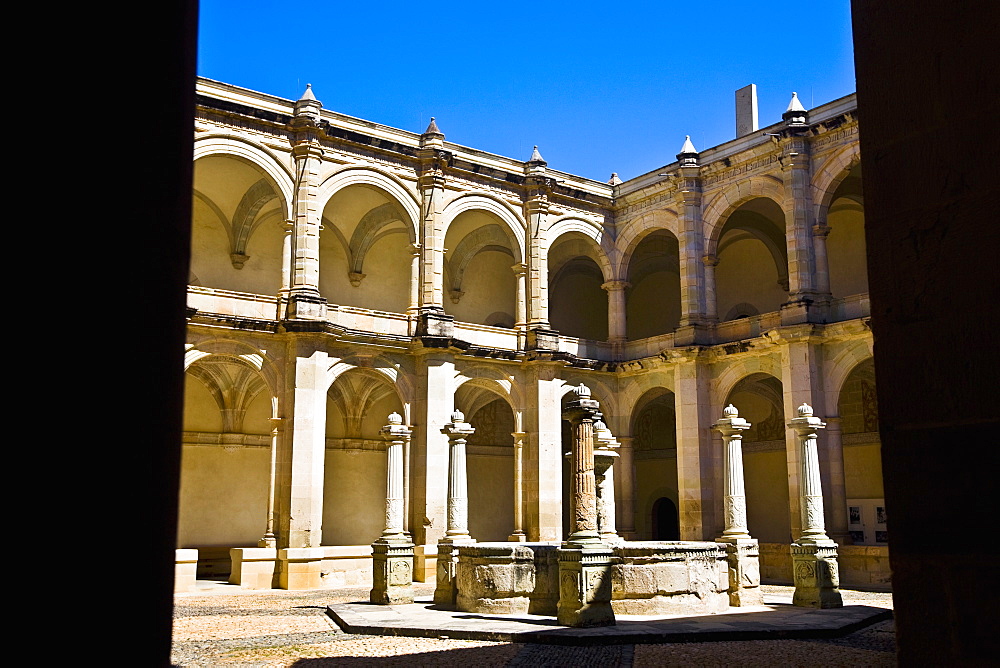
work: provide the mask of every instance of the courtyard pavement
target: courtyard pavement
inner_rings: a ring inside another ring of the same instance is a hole
[[[843,590],[846,607],[839,610],[809,610],[790,606],[792,587],[764,585],[766,607],[714,615],[661,618],[619,616],[616,626],[590,630],[559,627],[552,618],[533,616],[475,615],[430,609],[420,598],[432,596],[433,584],[415,584],[418,603],[408,606],[375,606],[367,603],[368,588],[348,588],[299,591],[250,591],[220,582],[199,581],[197,591],[175,595],[173,661],[176,666],[285,666],[308,667],[341,666],[627,666],[896,666],[891,594]],[[330,611],[339,616],[350,633],[338,627]]]

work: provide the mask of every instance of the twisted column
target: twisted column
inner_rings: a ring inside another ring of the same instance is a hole
[[[594,423],[600,416],[598,402],[590,398],[591,391],[583,384],[573,389],[578,399],[569,403],[563,413],[564,418],[571,422],[573,435],[571,452],[572,458],[571,533],[566,542],[583,546],[600,542],[597,521],[597,509],[596,482],[594,472]]]

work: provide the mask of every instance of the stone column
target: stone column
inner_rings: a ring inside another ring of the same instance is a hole
[[[515,328],[518,333],[518,349],[524,349],[526,338],[525,333],[527,329],[528,319],[528,304],[527,281],[528,265],[525,263],[519,263],[512,266],[512,270],[515,275]]]
[[[594,453],[595,463],[595,476],[597,496],[597,514],[598,530],[601,541],[609,545],[618,543],[622,540],[616,529],[616,513],[614,471],[614,462],[620,457],[616,451],[620,445],[614,438],[611,432],[603,421],[599,420],[594,425],[594,433],[595,445]]]
[[[843,603],[839,588],[839,574],[837,556],[837,544],[826,535],[824,522],[823,499],[817,444],[817,433],[827,425],[821,420],[813,416],[813,410],[809,405],[803,403],[797,410],[798,416],[790,421],[789,426],[795,432],[799,442],[800,482],[799,502],[801,525],[801,535],[791,546],[793,573],[795,585],[793,604],[805,607],[824,608],[841,607]]]
[[[414,546],[405,534],[403,526],[403,445],[410,432],[403,424],[402,418],[397,412],[388,416],[388,423],[380,432],[388,447],[387,487],[385,512],[386,524],[381,537],[373,543],[373,587],[369,596],[372,603],[389,605],[413,603],[412,581]]]
[[[282,242],[282,259],[280,293],[282,298],[287,299],[292,281],[293,265],[293,255],[294,232],[295,228],[293,220],[285,220],[278,223],[283,233]]]
[[[627,320],[626,289],[632,285],[627,281],[615,280],[603,283],[601,287],[608,292],[608,342],[614,345],[616,354],[621,355],[624,345],[627,340]]]
[[[466,445],[468,437],[476,431],[465,420],[464,414],[456,410],[451,416],[451,422],[442,427],[442,433],[446,434],[450,442],[448,489],[447,530],[445,537],[438,541],[437,575],[434,599],[435,604],[454,607],[458,593],[456,577],[458,553],[457,546],[475,542],[470,535],[468,529],[468,492],[466,458]]]
[[[819,221],[812,227],[815,265],[814,285],[817,296],[831,298],[831,293],[828,258],[827,253],[827,239],[832,229],[823,221]]]
[[[618,486],[620,492],[619,533],[626,540],[636,540],[635,519],[636,478],[635,473],[633,437],[620,437],[619,464],[620,480]]]
[[[319,125],[321,104],[312,93],[308,84],[305,93],[296,103],[291,126],[294,135],[292,153],[295,164],[294,203],[293,210],[294,240],[292,247],[291,281],[289,291],[288,317],[292,318],[323,319],[326,314],[326,303],[319,292],[319,237],[322,213],[318,204],[319,171],[322,164],[323,152],[319,139],[320,130]]]
[[[705,278],[705,311],[706,319],[712,322],[718,322],[717,301],[715,275],[715,271],[719,261],[717,256],[712,254],[707,254],[702,257],[702,262],[704,266]]]
[[[611,567],[612,551],[600,541],[597,523],[596,483],[594,473],[594,442],[593,423],[600,417],[598,402],[590,398],[590,389],[581,384],[574,389],[577,398],[568,404],[563,416],[571,422],[573,430],[572,455],[571,527],[572,533],[559,551],[559,574],[560,590],[557,617],[560,624],[577,627],[609,625],[615,623],[613,611],[611,607]]]
[[[271,424],[271,439],[268,496],[268,506],[265,533],[258,543],[258,547],[265,548],[277,548],[277,543],[274,532],[275,501],[276,485],[278,441],[280,436],[281,418],[273,415],[269,420]]]
[[[760,587],[759,552],[758,542],[750,536],[747,526],[746,507],[742,453],[742,431],[748,430],[751,425],[745,419],[738,417],[738,410],[730,404],[723,411],[724,417],[712,426],[723,436],[724,460],[723,472],[724,482],[724,506],[725,528],[719,542],[726,544],[729,573],[729,599],[732,606],[763,605],[763,599]]]
[[[514,531],[508,538],[509,542],[525,542],[527,538],[523,528],[523,452],[526,433],[521,431],[512,432],[514,447]]]
[[[421,258],[422,254],[421,245],[419,242],[411,245],[410,287],[407,312],[409,323],[409,334],[413,337],[417,332],[417,323],[419,315],[421,288]]]
[[[829,526],[828,536],[840,545],[852,544],[850,537],[848,525],[847,504],[841,424],[841,417],[826,417],[825,444],[822,460],[828,471],[829,489],[825,489],[825,503],[826,519]]]

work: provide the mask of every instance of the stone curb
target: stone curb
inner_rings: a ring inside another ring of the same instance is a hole
[[[344,632],[355,634],[562,645],[657,644],[668,643],[837,638],[893,617],[893,611],[869,606],[847,606],[838,609],[798,611],[784,620],[753,620],[754,613],[706,616],[701,620],[694,618],[655,620],[623,620],[615,626],[588,628],[569,628],[555,625],[550,629],[535,631],[496,628],[513,624],[524,626],[533,623],[522,619],[468,619],[466,614],[427,610],[419,603],[412,609],[401,610],[392,606],[374,606],[363,602],[328,605],[327,613]]]

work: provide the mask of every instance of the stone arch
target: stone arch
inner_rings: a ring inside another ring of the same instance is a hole
[[[624,391],[620,395],[619,400],[622,414],[628,416],[628,427],[631,431],[631,419],[644,395],[652,389],[660,388],[675,394],[673,374],[657,373],[647,373],[632,379],[627,383]]]
[[[574,374],[570,373],[564,376],[564,383],[560,389],[560,396],[564,402],[568,394],[572,392],[574,388],[582,383],[591,390],[591,397],[599,402],[601,412],[606,418],[619,414],[619,407],[616,395],[611,386],[599,378]]]
[[[276,363],[269,354],[247,343],[230,339],[209,339],[193,344],[187,344],[184,359],[184,370],[187,371],[192,365],[201,360],[211,357],[228,358],[235,364],[243,365],[251,368],[260,373],[272,397],[277,396],[279,387],[278,380],[279,376]]]
[[[600,226],[590,221],[575,217],[565,217],[558,220],[548,228],[546,236],[547,244],[540,250],[547,256],[552,248],[566,235],[575,234],[592,241],[591,247],[596,251],[591,254],[587,254],[600,268],[606,282],[614,279],[614,270],[610,258],[614,252],[614,247],[609,238]]]
[[[286,219],[292,219],[292,203],[294,199],[294,185],[293,176],[280,159],[264,146],[241,137],[231,136],[208,135],[195,139],[193,157],[194,161],[214,155],[220,155],[242,160],[251,164],[263,171],[279,189],[281,196]]]
[[[705,233],[705,254],[715,254],[721,232],[732,213],[748,201],[758,198],[771,199],[784,211],[784,189],[781,181],[775,177],[755,177],[744,181],[734,184],[715,196],[705,209],[702,216]]]
[[[327,371],[326,378],[326,385],[327,393],[337,379],[348,371],[359,370],[366,374],[386,382],[394,388],[401,402],[405,406],[412,403],[415,397],[413,380],[404,370],[401,365],[382,355],[369,356],[361,355],[353,355],[345,358],[333,360]]]
[[[448,266],[448,283],[452,292],[461,292],[462,281],[467,267],[478,253],[485,250],[490,250],[510,254],[513,261],[513,252],[508,247],[509,236],[500,225],[493,224],[480,227],[471,232],[460,241],[451,256]]]
[[[368,167],[354,166],[348,166],[327,175],[319,187],[317,195],[317,209],[324,212],[331,198],[342,189],[354,185],[362,185],[377,189],[386,194],[390,200],[397,203],[407,218],[403,221],[407,228],[410,242],[415,244],[419,237],[418,227],[420,219],[420,203],[414,194],[400,181],[394,176]]]
[[[718,402],[724,402],[738,383],[746,377],[757,373],[761,373],[772,376],[780,382],[782,376],[780,362],[769,355],[767,356],[750,358],[742,360],[728,367],[718,376],[716,383]],[[724,404],[720,404],[712,414],[722,415],[721,411]]]
[[[860,148],[858,143],[852,143],[827,160],[819,170],[813,175],[812,186],[815,205],[815,215],[817,221],[825,221],[826,215],[838,187],[860,161]]]
[[[465,212],[475,210],[481,210],[489,212],[505,224],[501,227],[508,235],[514,254],[515,263],[523,263],[525,256],[525,224],[517,213],[507,204],[485,193],[471,192],[462,194],[449,202],[442,213],[443,221],[442,235],[446,235],[449,227],[456,217]]]
[[[405,222],[404,215],[399,210],[395,203],[390,202],[373,209],[364,215],[356,227],[347,248],[351,271],[358,274],[363,273],[364,260],[368,252],[378,239],[386,234],[390,234],[399,230],[384,230],[395,221]],[[337,234],[338,238],[343,239],[334,225],[333,229]]]
[[[871,346],[873,341],[857,341],[837,354],[830,364],[825,373],[827,380],[828,386],[832,391],[826,393],[827,400],[826,415],[835,417],[838,413],[838,399],[849,376],[855,368],[873,357]]]
[[[619,251],[618,262],[615,268],[616,275],[623,277],[627,274],[628,265],[635,250],[644,238],[655,231],[662,230],[669,232],[674,238],[678,240],[679,228],[677,213],[672,209],[660,209],[643,214],[641,217],[631,220],[616,241],[616,247]]]
[[[482,388],[504,399],[516,413],[523,409],[525,403],[522,389],[519,384],[515,383],[513,378],[499,369],[489,365],[476,365],[456,372],[454,383],[454,390],[457,396],[459,388],[466,385]]]

